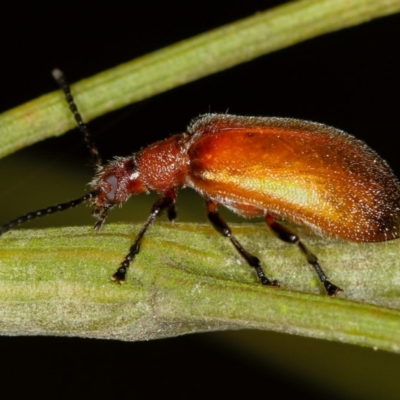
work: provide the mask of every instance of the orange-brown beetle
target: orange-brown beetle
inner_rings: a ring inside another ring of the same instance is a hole
[[[281,217],[298,224],[307,225],[318,233],[358,242],[377,242],[399,238],[400,184],[388,165],[367,145],[344,132],[319,123],[285,118],[246,117],[223,114],[207,114],[198,117],[191,122],[187,133],[179,134],[153,144],[129,157],[117,158],[102,167],[96,148],[91,144],[88,132],[77,110],[61,70],[55,70],[53,74],[63,89],[80,128],[84,135],[97,165],[97,175],[91,183],[93,190],[79,199],[27,214],[0,227],[0,234],[31,219],[73,207],[88,200],[94,205],[95,230],[102,226],[109,209],[124,202],[133,194],[155,191],[161,195],[153,206],[151,213],[113,278],[116,282],[124,282],[130,263],[138,252],[144,235],[156,217],[166,210],[170,220],[176,219],[175,202],[180,187],[191,187],[206,199],[208,218],[217,231],[228,238],[239,253],[256,272],[262,284],[278,286],[278,282],[267,278],[257,258],[242,247],[218,212],[217,207],[219,203],[245,217],[264,216],[267,224],[280,239],[298,245],[316,271],[328,294],[335,296],[341,289],[329,281],[320,266],[315,255],[308,250],[296,234],[276,221]]]

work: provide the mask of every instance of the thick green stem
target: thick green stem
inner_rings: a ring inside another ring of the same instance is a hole
[[[159,223],[152,228],[143,244],[142,250],[133,263],[126,284],[121,286],[112,282],[110,278],[125,254],[139,226],[106,226],[101,232],[95,233],[89,228],[68,228],[10,232],[3,236],[0,252],[0,299],[2,314],[0,321],[0,334],[46,334],[131,340],[142,340],[180,335],[186,333],[216,330],[253,328],[279,331],[379,348],[400,353],[400,300],[399,292],[400,272],[398,266],[400,246],[398,241],[376,244],[351,244],[339,241],[316,239],[303,234],[306,243],[319,255],[321,263],[331,279],[345,290],[337,299],[326,296],[315,275],[296,246],[290,246],[267,234],[264,225],[233,225],[233,230],[245,247],[259,256],[269,276],[280,280],[281,288],[264,287],[259,283],[252,269],[241,260],[228,241],[217,235],[209,225]]]

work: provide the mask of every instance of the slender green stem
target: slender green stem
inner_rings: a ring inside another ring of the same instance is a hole
[[[87,122],[103,114],[205,76],[218,72],[268,53],[326,33],[352,26],[400,11],[400,2],[396,0],[302,0],[286,4],[180,42],[98,74],[73,85],[73,91],[84,118]],[[61,91],[55,91],[11,110],[0,115],[0,157],[48,137],[60,135],[74,127],[74,121],[64,101]]]

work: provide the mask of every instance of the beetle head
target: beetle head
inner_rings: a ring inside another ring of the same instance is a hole
[[[137,164],[135,155],[127,158],[117,158],[98,169],[95,179],[92,181],[91,186],[97,194],[93,200],[94,209],[93,214],[97,219],[94,229],[99,229],[103,224],[109,210],[116,205],[122,205],[132,194],[136,194],[147,191],[140,177],[140,173]]]

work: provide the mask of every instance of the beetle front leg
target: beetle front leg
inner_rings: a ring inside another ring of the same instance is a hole
[[[126,274],[129,267],[135,256],[139,253],[142,240],[145,234],[154,221],[157,216],[161,215],[163,211],[168,210],[175,210],[174,205],[176,197],[176,193],[171,193],[158,199],[154,204],[151,210],[151,213],[140,231],[131,247],[130,246],[129,252],[124,259],[117,271],[112,275],[112,280],[122,284],[126,278]]]
[[[231,230],[227,224],[220,215],[217,208],[217,203],[208,199],[207,204],[207,215],[209,220],[217,231],[229,239],[235,248],[251,267],[255,269],[258,277],[263,285],[279,286],[279,282],[276,280],[270,280],[265,274],[260,264],[260,260],[255,256],[246,251],[234,236],[232,235]]]

